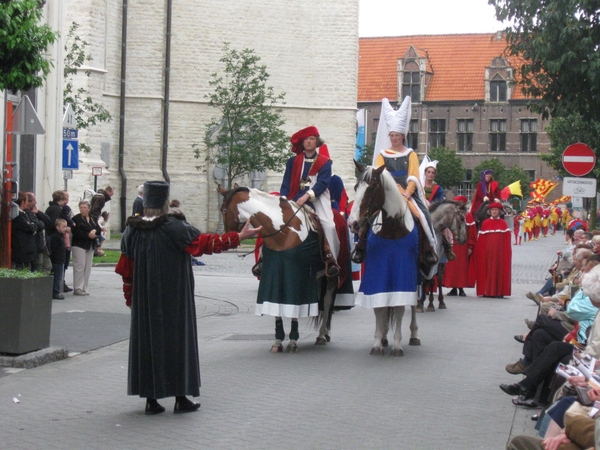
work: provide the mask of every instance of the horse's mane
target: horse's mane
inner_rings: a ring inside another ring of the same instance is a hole
[[[396,182],[388,170],[384,169],[381,174],[381,182],[385,192],[386,201],[384,206],[388,215],[392,217],[403,216],[406,211],[406,202],[400,193],[397,186]]]
[[[430,213],[431,214],[437,210],[440,207],[444,205],[448,205],[449,204],[457,206],[457,207],[462,205],[462,204],[456,201],[447,199],[440,202],[436,202],[430,205],[429,211]]]

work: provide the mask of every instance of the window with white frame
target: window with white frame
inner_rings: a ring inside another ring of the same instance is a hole
[[[497,73],[490,82],[490,102],[507,102],[507,81],[498,74]]]
[[[506,152],[506,119],[490,119],[490,130],[489,134],[490,140],[490,152]]]
[[[421,77],[420,72],[416,71],[403,71],[402,94],[402,99],[407,96],[411,96],[411,103],[420,103],[421,81]]]
[[[537,119],[521,119],[521,131],[520,135],[521,143],[521,152],[537,152]]]
[[[430,119],[429,124],[429,148],[445,147],[446,141],[445,142],[446,132],[446,119]]]
[[[472,152],[473,150],[474,121],[473,119],[457,119],[457,152]]]
[[[407,147],[416,150],[418,149],[418,142],[419,126],[418,119],[411,119],[409,125],[409,131],[407,139]]]

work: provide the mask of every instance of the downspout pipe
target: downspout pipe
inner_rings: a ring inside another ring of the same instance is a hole
[[[172,0],[167,0],[165,48],[164,90],[163,113],[163,133],[162,146],[161,167],[163,176],[166,182],[170,184],[170,177],[167,170],[168,162],[169,123],[170,93],[171,46],[172,28],[172,9],[173,5]]]
[[[121,230],[124,231],[127,215],[127,200],[126,196],[127,188],[127,176],[124,169],[124,148],[125,126],[125,102],[126,82],[127,42],[127,22],[128,0],[123,0],[122,5],[122,30],[121,73],[119,125],[119,157],[118,164],[121,181],[120,211],[121,223]]]

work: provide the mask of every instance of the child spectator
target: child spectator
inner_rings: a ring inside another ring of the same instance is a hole
[[[57,218],[55,223],[57,232],[52,234],[50,238],[50,257],[52,265],[52,270],[54,275],[53,292],[53,299],[63,300],[64,296],[61,294],[62,290],[62,283],[64,276],[64,268],[66,253],[65,238],[65,234],[67,231],[67,223],[65,219]]]

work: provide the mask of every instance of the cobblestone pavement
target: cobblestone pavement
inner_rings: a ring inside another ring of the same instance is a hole
[[[234,253],[201,257],[206,266],[194,266],[202,379],[201,410],[194,414],[172,415],[172,399],[163,400],[167,413],[147,418],[143,413],[144,400],[126,395],[128,343],[113,325],[129,314],[121,295],[121,284],[112,267],[94,267],[89,297],[68,297],[63,301],[54,301],[53,312],[56,318],[80,313],[81,320],[61,323],[87,324],[85,331],[91,349],[68,359],[29,370],[6,372],[0,379],[0,447],[14,449],[134,449],[143,448],[270,449],[279,448],[302,449],[503,449],[512,435],[535,434],[530,416],[536,412],[515,407],[497,385],[520,379],[505,372],[504,365],[518,359],[521,348],[512,337],[525,331],[523,317],[534,317],[537,307],[523,295],[541,286],[545,274],[563,243],[562,234],[513,247],[513,296],[505,299],[476,299],[471,288],[466,298],[447,297],[448,310],[417,315],[422,347],[404,346],[404,358],[369,356],[374,326],[373,312],[357,308],[334,314],[331,343],[324,347],[314,347],[315,331],[302,322],[299,354],[269,354],[274,319],[254,316],[254,304],[258,283],[249,273],[253,257],[241,259]],[[403,343],[408,339],[408,322],[405,316]]]

